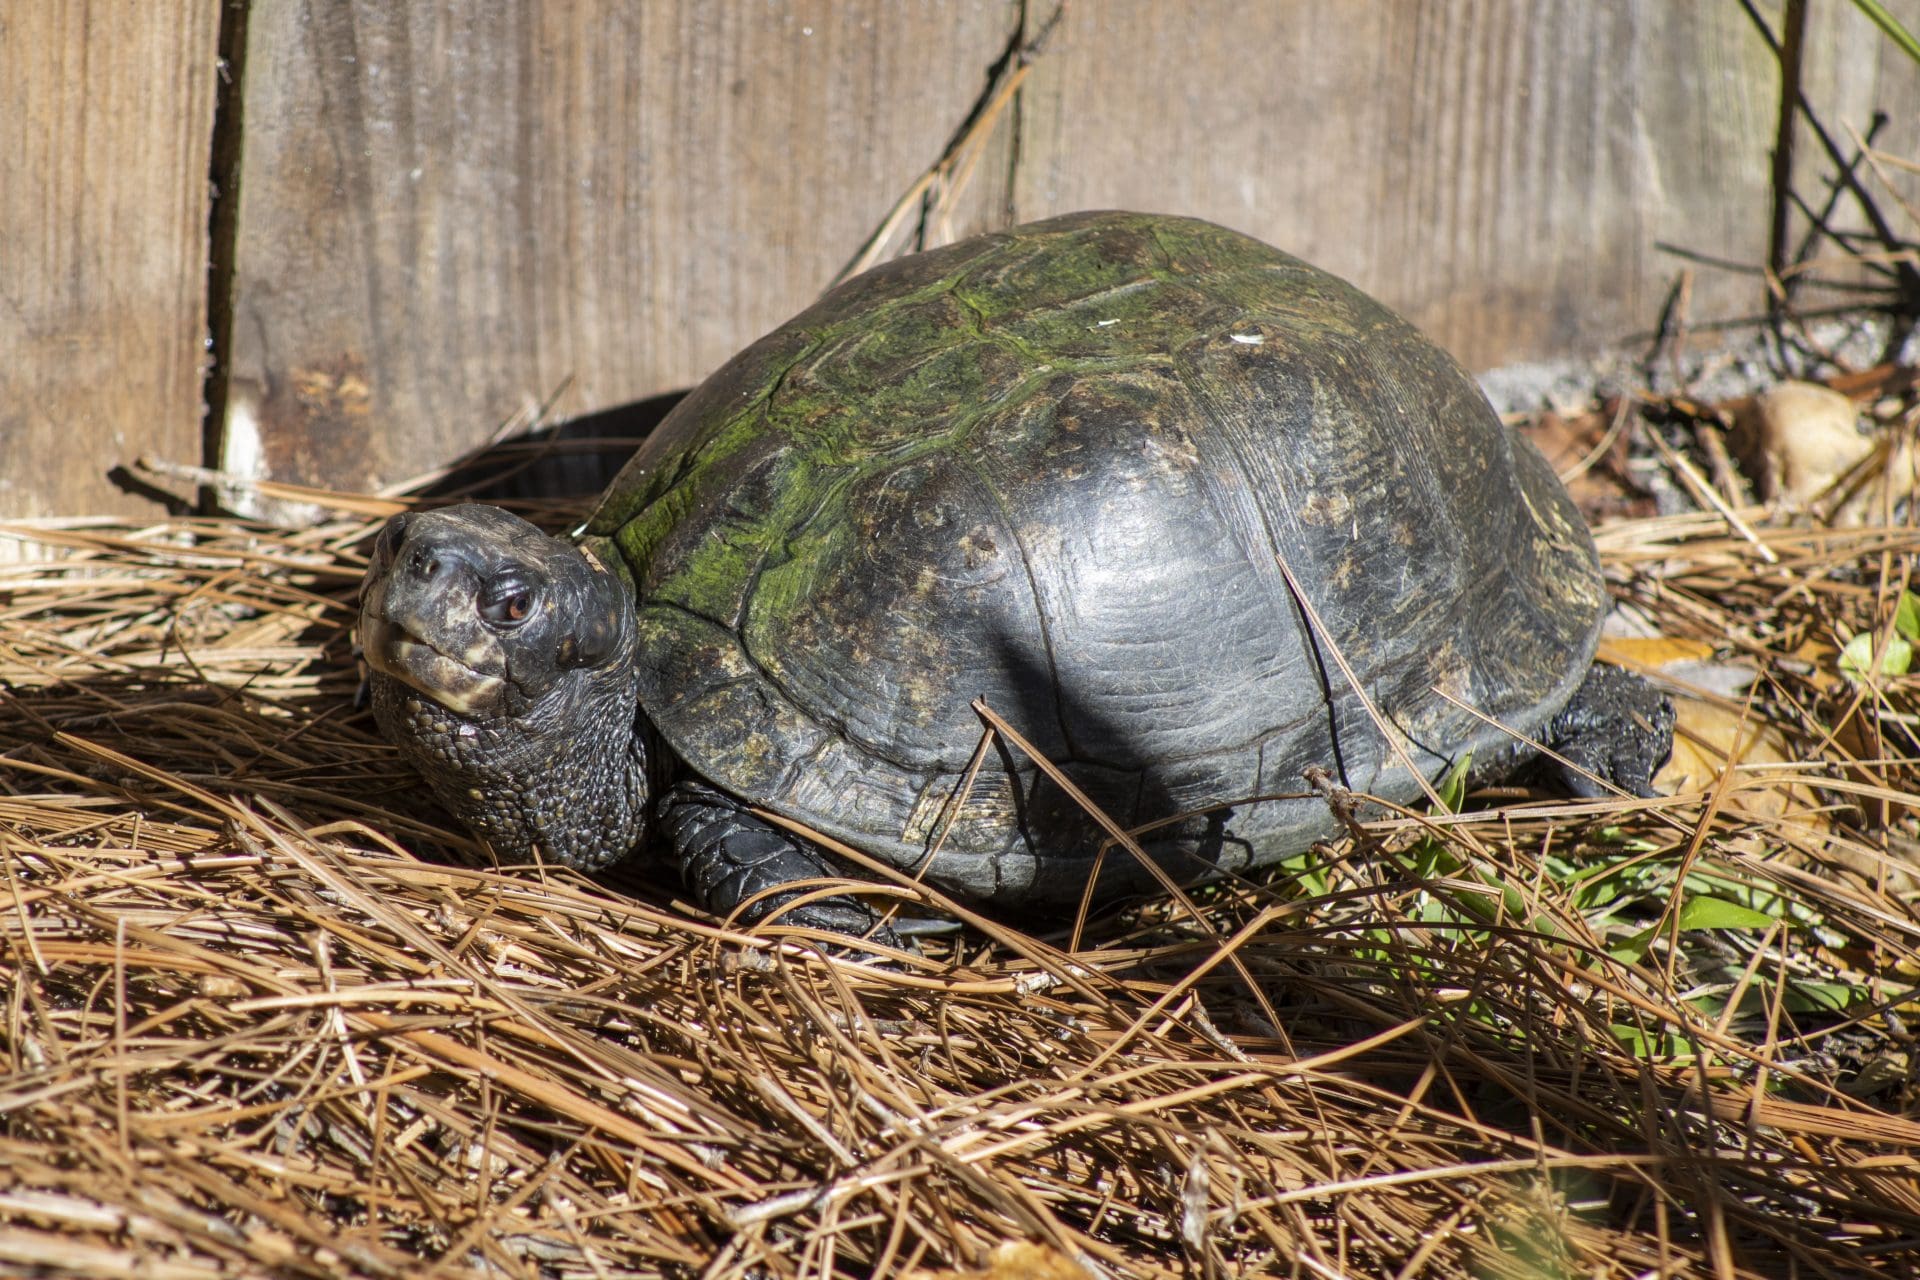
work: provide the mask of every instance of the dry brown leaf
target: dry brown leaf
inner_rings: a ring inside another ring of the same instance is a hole
[[[1093,1273],[1048,1246],[1022,1241],[1007,1241],[995,1247],[986,1268],[914,1272],[908,1280],[1087,1280]]]
[[[1726,770],[1744,768],[1750,773],[1768,764],[1785,764],[1798,759],[1792,741],[1776,727],[1754,718],[1752,714],[1697,699],[1681,697],[1674,700],[1677,720],[1673,755],[1656,777],[1656,787],[1669,794],[1711,791]],[[1763,786],[1742,785],[1735,781],[1725,792],[1726,807],[1754,818],[1788,821],[1805,827],[1810,834],[1824,834],[1831,825],[1813,788],[1797,783],[1770,782]]]
[[[1715,650],[1711,644],[1696,638],[1662,636],[1629,637],[1603,636],[1596,656],[1600,661],[1647,671],[1677,663],[1705,661],[1712,658]]]
[[[1863,430],[1858,409],[1849,397],[1822,384],[1788,381],[1732,405],[1733,428],[1730,442],[1761,497],[1794,512],[1815,509],[1833,527],[1850,528],[1865,525],[1904,502],[1915,490],[1915,462],[1903,439],[1884,449],[1879,437]],[[1878,450],[1887,454],[1872,465],[1873,476],[1864,474]]]

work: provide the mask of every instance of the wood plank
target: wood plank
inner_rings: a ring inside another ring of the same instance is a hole
[[[122,493],[107,481],[107,469],[149,452],[192,463],[200,458],[209,205],[208,168],[214,101],[218,0],[148,0],[140,5],[89,0],[38,0],[0,13],[0,256],[0,518],[151,511],[151,501]]]
[[[1736,5],[1594,5],[1585,0],[1352,0],[1335,6],[1306,0],[1199,0],[1174,7],[1145,0],[1109,0],[1073,9],[1028,85],[1014,203],[1022,218],[1083,206],[1126,206],[1200,214],[1254,234],[1348,277],[1406,313],[1474,368],[1591,349],[1649,327],[1682,262],[1655,247],[1661,241],[1757,264],[1765,260],[1775,79],[1771,55]],[[1753,312],[1761,296],[1752,278],[1702,270],[1694,288],[1693,317]]]
[[[1808,6],[1802,58],[1802,94],[1829,138],[1850,163],[1858,150],[1855,138],[1873,134],[1872,149],[1912,162],[1920,162],[1920,69],[1852,4],[1813,3]],[[1910,248],[1920,242],[1920,174],[1885,165],[1879,175],[1863,165],[1855,171],[1885,225]],[[1826,208],[1841,168],[1818,139],[1812,125],[1802,116],[1795,131],[1793,172],[1795,191],[1814,208]],[[1858,247],[1873,247],[1874,224],[1853,195],[1845,193],[1834,205],[1833,229],[1859,236]],[[1890,276],[1827,266],[1845,255],[1831,240],[1822,240],[1813,247],[1822,264],[1814,272],[1817,278],[1891,284]],[[1857,290],[1814,288],[1804,290],[1796,300],[1807,307],[1861,300]],[[1910,31],[1920,35],[1920,0],[1882,0],[1886,10]],[[1792,248],[1801,248],[1810,221],[1797,210],[1790,219]],[[1908,289],[1920,281],[1909,266]],[[1875,132],[1876,116],[1884,119]]]
[[[334,6],[256,5],[250,20],[242,190],[236,258],[233,373],[222,465],[245,472],[364,488],[391,484],[454,456],[567,385],[561,413],[582,412],[688,385],[815,297],[914,178],[938,156],[1018,26],[1018,4],[822,0],[746,7],[701,0],[387,3],[359,0]],[[960,229],[982,226],[1005,186],[988,164]]]

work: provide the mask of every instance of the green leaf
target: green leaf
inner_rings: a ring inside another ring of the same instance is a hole
[[[1452,766],[1436,788],[1436,792],[1443,812],[1453,814],[1460,813],[1464,801],[1467,785],[1467,778],[1473,754],[1469,752],[1460,757]]]
[[[1910,591],[1902,590],[1897,604],[1894,620],[1896,632],[1910,641],[1920,641],[1920,597]]]
[[[1678,924],[1682,931],[1706,929],[1745,929],[1764,928],[1776,923],[1775,918],[1764,913],[1721,898],[1695,895],[1687,898],[1680,909]]]
[[[1618,1042],[1637,1057],[1652,1060],[1692,1057],[1697,1055],[1698,1047],[1691,1039],[1676,1033],[1655,1032],[1650,1034],[1630,1024],[1612,1024],[1609,1029]]]
[[[1874,648],[1874,634],[1869,631],[1860,631],[1846,643],[1839,660],[1839,666],[1842,672],[1855,679],[1864,679],[1872,666]],[[1892,676],[1905,675],[1911,667],[1913,647],[1911,642],[1903,636],[1896,634],[1890,638],[1880,661],[1880,670],[1883,675]]]
[[[1625,964],[1636,965],[1645,958],[1648,948],[1659,931],[1659,927],[1655,926],[1642,930],[1623,941],[1607,948],[1608,954],[1613,958]]]
[[[1703,895],[1691,895],[1684,901],[1678,916],[1678,928],[1681,932],[1708,929],[1756,929],[1776,924],[1776,917],[1725,899]],[[1609,955],[1625,963],[1637,963],[1644,958],[1653,940],[1675,928],[1672,923],[1661,921],[1608,948]]]
[[[1310,898],[1325,897],[1331,890],[1332,885],[1329,870],[1319,856],[1309,851],[1284,860],[1280,865],[1293,879],[1301,894]]]
[[[1782,1005],[1787,1012],[1799,1015],[1843,1013],[1867,1007],[1874,1002],[1873,993],[1863,986],[1790,978],[1784,985]],[[1735,1013],[1743,1017],[1765,1017],[1771,1012],[1774,992],[1757,984],[1744,989]],[[1723,995],[1705,995],[1689,1001],[1710,1018],[1717,1019],[1725,1015],[1727,1004]]]
[[[1848,640],[1839,657],[1838,664],[1841,671],[1851,677],[1860,678],[1868,672],[1872,658],[1872,634],[1868,631],[1860,631]]]
[[[1903,637],[1896,635],[1890,638],[1888,646],[1881,663],[1883,673],[1892,676],[1905,675],[1911,668],[1913,649],[1911,642]]]
[[[1920,41],[1910,32],[1877,0],[1854,0],[1855,6],[1867,17],[1878,26],[1885,35],[1910,58],[1920,63]]]
[[[1805,980],[1793,980],[1788,983],[1786,990],[1786,1007],[1791,1012],[1802,1014],[1844,1012],[1871,1004],[1871,994],[1861,986]]]

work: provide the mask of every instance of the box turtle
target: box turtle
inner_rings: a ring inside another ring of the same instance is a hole
[[[1408,323],[1342,280],[1245,236],[1196,219],[1088,212],[982,236],[881,266],[847,282],[731,360],[681,403],[626,466],[574,540],[555,539],[497,508],[469,505],[395,517],[376,539],[360,630],[378,722],[444,802],[502,855],[595,869],[643,848],[661,851],[710,909],[759,917],[795,899],[795,882],[847,872],[826,851],[755,812],[775,813],[975,901],[1042,909],[1080,902],[1097,862],[1103,898],[1152,883],[1058,787],[1004,740],[983,741],[982,698],[1182,881],[1259,868],[1339,829],[1302,774],[1322,766],[1348,788],[1400,803],[1468,752],[1483,776],[1535,754],[1516,734],[1553,747],[1576,793],[1610,783],[1643,795],[1671,740],[1671,708],[1639,680],[1592,662],[1607,601],[1589,531],[1542,456],[1500,423],[1470,376]],[[785,918],[846,933],[871,926],[870,909],[850,897],[814,898]]]

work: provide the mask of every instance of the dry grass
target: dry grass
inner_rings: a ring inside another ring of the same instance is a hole
[[[293,533],[224,520],[39,524],[27,564],[0,571],[0,908],[6,1002],[0,1041],[0,1272],[71,1276],[896,1276],[999,1267],[998,1275],[1598,1276],[1910,1274],[1920,1261],[1920,1132],[1906,1024],[1920,924],[1901,875],[1920,803],[1913,676],[1862,684],[1836,671],[1844,637],[1890,623],[1919,534],[1907,527],[1815,532],[1748,512],[1749,540],[1716,514],[1614,525],[1602,538],[1619,593],[1661,628],[1760,673],[1733,710],[1776,727],[1797,758],[1728,768],[1713,787],[1653,804],[1516,803],[1454,818],[1401,817],[1304,856],[1267,883],[1202,891],[1206,929],[1165,903],[1040,940],[988,922],[898,968],[723,929],[674,904],[664,881],[598,884],[567,873],[477,868],[356,709],[349,629],[368,516]]]

